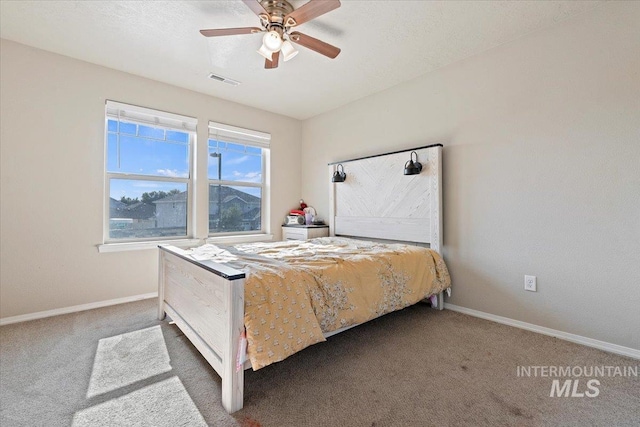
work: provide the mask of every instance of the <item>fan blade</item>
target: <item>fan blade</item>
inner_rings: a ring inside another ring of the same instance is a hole
[[[260,3],[256,0],[242,0],[257,16],[266,15],[268,20],[269,15],[268,13]]]
[[[241,28],[214,29],[200,30],[200,33],[204,36],[208,37],[223,36],[245,34],[250,34],[264,31],[260,28],[256,27],[243,27]]]
[[[265,69],[274,69],[278,67],[278,64],[280,53],[279,51],[273,53],[272,57],[272,61],[266,60],[265,63]]]
[[[305,47],[315,51],[332,59],[338,56],[341,51],[341,49],[307,35],[297,32],[292,32],[289,37],[292,42],[299,44]]]
[[[339,7],[341,4],[339,0],[311,0],[308,2],[284,17],[284,25],[288,27],[299,25],[314,19]]]

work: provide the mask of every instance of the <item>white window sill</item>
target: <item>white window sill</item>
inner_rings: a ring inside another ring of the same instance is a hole
[[[183,248],[195,246],[200,244],[202,240],[193,238],[195,239],[180,239],[168,240],[146,241],[137,242],[117,243],[109,243],[97,245],[98,251],[101,253],[140,250],[156,249],[161,244],[171,245]]]
[[[214,244],[218,243],[223,244],[248,243],[250,242],[273,241],[273,234],[251,234],[249,235],[235,235],[215,236],[209,237],[204,241],[207,243]]]
[[[202,244],[202,240],[194,238],[192,239],[173,239],[135,242],[117,243],[108,243],[96,245],[100,253],[155,249],[160,245],[171,245],[182,248],[186,248],[196,246]],[[250,235],[230,235],[210,237],[205,239],[205,243],[218,244],[227,244],[244,243],[266,241],[273,241],[273,234],[252,234]]]

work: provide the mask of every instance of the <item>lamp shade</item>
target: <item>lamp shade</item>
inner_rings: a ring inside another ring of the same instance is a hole
[[[257,52],[265,58],[270,61],[272,61],[272,54],[273,52],[267,49],[264,44],[263,44],[259,50]]]
[[[417,154],[414,150],[410,156],[410,160],[405,163],[404,174],[405,175],[415,175],[420,173],[422,169],[422,164],[417,161],[418,159]],[[413,155],[415,154],[415,158],[416,160],[414,163],[413,159]]]
[[[282,46],[283,41],[279,33],[275,31],[268,31],[263,38],[263,47],[272,52],[278,52]]]
[[[342,182],[344,182],[346,178],[346,173],[344,172],[344,168],[341,163],[337,165],[336,170],[333,175],[331,181],[335,183]]]
[[[405,164],[404,175],[415,175],[420,173],[422,168],[422,167],[421,163],[417,162],[414,163],[412,159]]]
[[[285,62],[291,59],[296,56],[298,52],[293,45],[289,40],[285,40],[282,44],[281,49],[281,53],[283,54],[283,58]]]

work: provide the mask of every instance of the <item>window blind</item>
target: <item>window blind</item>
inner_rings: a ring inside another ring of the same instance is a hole
[[[209,124],[209,137],[218,141],[222,140],[225,141],[232,142],[264,148],[269,148],[270,144],[271,136],[269,133],[261,132],[210,121]]]
[[[172,113],[153,110],[142,107],[125,104],[108,100],[106,102],[106,116],[118,120],[130,120],[139,123],[143,123],[152,126],[194,132],[196,131],[197,122],[196,118],[180,115]]]

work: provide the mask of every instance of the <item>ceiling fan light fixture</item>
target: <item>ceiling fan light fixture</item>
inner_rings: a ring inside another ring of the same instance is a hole
[[[266,59],[270,61],[272,61],[272,56],[273,52],[271,51],[263,44],[259,50],[256,51]]]
[[[287,40],[285,40],[282,45],[281,50],[285,62],[291,59],[296,56],[299,52],[295,48],[291,42]]]
[[[332,59],[336,58],[340,52],[338,48],[315,38],[292,30],[300,25],[313,20],[341,6],[340,0],[308,0],[303,4],[295,8],[290,2],[292,0],[241,0],[260,20],[261,26],[230,28],[207,29],[199,30],[204,37],[218,37],[236,35],[262,33],[263,41],[258,53],[266,59],[264,69],[277,69],[281,50],[283,61],[287,61],[296,56],[298,52],[297,48],[293,47],[292,43],[297,44]]]
[[[263,46],[267,49],[272,52],[276,52],[280,50],[283,44],[283,40],[278,32],[272,30],[267,32],[263,37]]]

